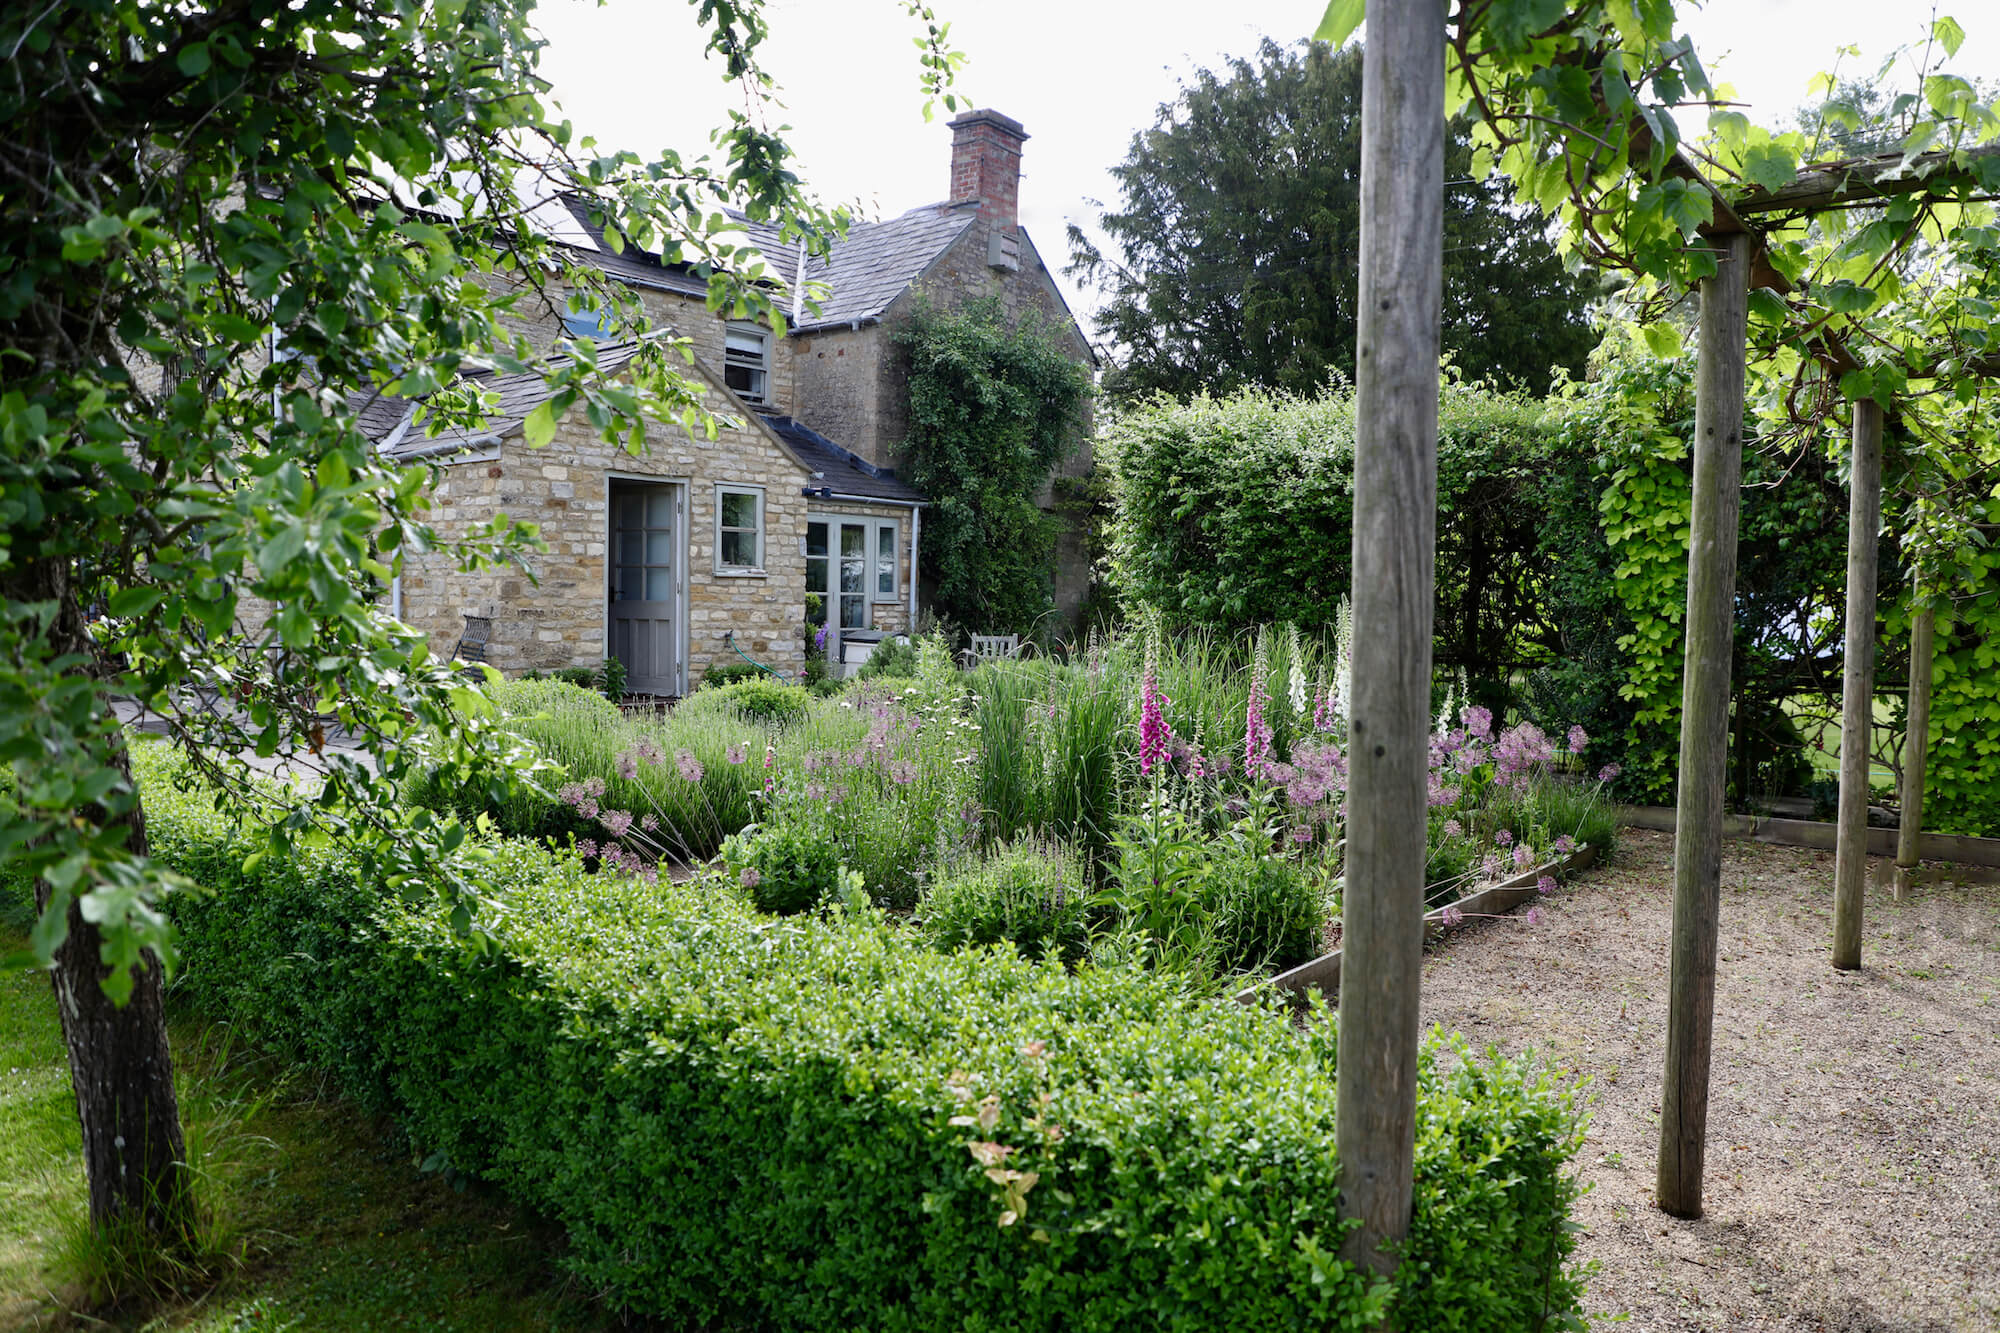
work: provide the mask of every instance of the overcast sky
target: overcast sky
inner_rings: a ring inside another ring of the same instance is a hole
[[[1022,221],[1081,315],[1096,303],[1061,274],[1068,222],[1092,223],[1099,211],[1090,200],[1117,200],[1109,169],[1190,71],[1253,53],[1264,36],[1288,43],[1310,34],[1324,6],[1315,0],[933,0],[955,47],[969,57],[958,85],[963,96],[1021,120],[1028,132],[1020,197]],[[914,25],[896,0],[767,0],[772,34],[763,61],[779,83],[804,177],[823,199],[859,205],[865,216],[892,215],[947,195],[950,136],[942,106],[931,124],[922,119]],[[740,96],[701,55],[688,2],[667,0],[543,0],[537,24],[550,41],[542,66],[566,115],[603,144],[646,154],[669,146],[692,154]],[[1868,70],[1894,47],[1924,38],[1934,13],[1953,14],[1970,33],[1952,68],[1969,76],[2000,77],[2000,16],[1986,17],[1993,0],[1951,0],[1938,8],[1892,0],[1712,0],[1705,12],[1683,2],[1683,20],[1713,78],[1733,83],[1755,119],[1776,124],[1805,99],[1807,80],[1833,63],[1840,44],[1859,45]]]

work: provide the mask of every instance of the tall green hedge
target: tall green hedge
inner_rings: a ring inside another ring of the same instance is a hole
[[[323,848],[245,868],[248,840],[195,796],[170,791],[155,777],[146,791],[157,853],[212,891],[173,905],[186,956],[180,991],[328,1069],[369,1106],[398,1116],[418,1148],[497,1185],[568,1228],[568,1266],[615,1303],[682,1327],[897,1330],[1363,1328],[1389,1295],[1340,1262],[1333,1124],[1334,1031],[1266,1010],[1192,1001],[1150,974],[1031,963],[1004,949],[936,954],[881,919],[764,919],[715,889],[588,876],[576,863],[518,842],[490,847],[499,903],[484,951],[467,944],[434,901],[377,893],[342,855]],[[1565,1170],[1581,1134],[1572,1096],[1529,1068],[1432,1041],[1421,1078],[1411,1279],[1393,1298],[1403,1327],[1509,1331],[1574,1317],[1582,1294],[1566,1219],[1577,1188]],[[1003,1192],[975,1158],[975,1143],[1013,1147],[1004,1169],[1039,1172],[1018,1222],[1002,1227]]]

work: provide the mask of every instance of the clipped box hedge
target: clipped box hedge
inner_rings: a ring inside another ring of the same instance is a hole
[[[1391,1293],[1337,1260],[1333,1030],[1229,1003],[1194,1002],[1147,973],[1029,963],[1007,950],[938,954],[882,920],[765,919],[714,891],[588,875],[574,862],[521,842],[492,849],[502,913],[484,954],[463,943],[436,902],[386,896],[361,883],[347,857],[322,848],[244,868],[250,845],[235,823],[156,779],[147,788],[154,851],[211,891],[174,904],[185,952],[179,991],[336,1074],[352,1096],[400,1120],[415,1144],[561,1222],[572,1241],[565,1263],[613,1302],[682,1327],[895,1330],[1327,1329],[1364,1327]],[[1566,1213],[1577,1189],[1564,1170],[1581,1132],[1570,1094],[1518,1063],[1473,1059],[1433,1039],[1420,1083],[1415,1226],[1395,1313],[1402,1328],[1505,1330],[1566,1326],[1582,1295]],[[1010,1166],[1041,1171],[1020,1222],[1002,1227],[1000,1191],[972,1155],[975,1139],[1016,1146]],[[991,1094],[1000,1100],[994,1128],[951,1124]],[[1026,1123],[1043,1091],[1058,1143]]]

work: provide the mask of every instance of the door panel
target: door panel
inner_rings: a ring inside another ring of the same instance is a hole
[[[672,696],[680,692],[679,632],[683,556],[681,487],[676,484],[617,483],[612,492],[610,548],[614,554],[609,591],[609,654],[625,664],[629,692]]]

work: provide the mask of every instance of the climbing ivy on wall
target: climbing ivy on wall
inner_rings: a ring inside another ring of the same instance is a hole
[[[1052,609],[1056,522],[1036,502],[1055,468],[1083,441],[1092,386],[1089,372],[1042,322],[1032,318],[1010,328],[995,301],[988,298],[950,310],[923,304],[893,338],[907,362],[909,390],[908,477],[932,502],[924,513],[919,557],[936,613],[977,631],[1030,633],[1044,626]]]

